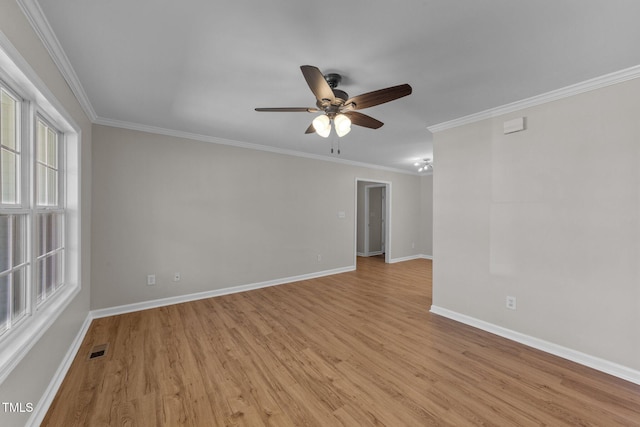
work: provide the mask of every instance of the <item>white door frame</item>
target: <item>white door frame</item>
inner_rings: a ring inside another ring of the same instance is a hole
[[[391,258],[392,226],[392,183],[389,181],[385,181],[377,179],[369,179],[355,177],[355,209],[356,215],[354,215],[354,266],[356,265],[357,253],[357,241],[358,219],[357,211],[358,205],[358,183],[363,181],[371,185],[365,185],[365,215],[367,215],[369,210],[368,205],[368,191],[367,187],[385,187],[385,193],[384,214],[385,220],[384,222],[385,228],[383,235],[385,258],[385,263],[389,263]],[[368,231],[368,227],[365,226],[365,253],[368,253],[368,242],[369,238]],[[365,220],[369,218],[365,216]]]
[[[382,194],[383,205],[381,215],[381,224],[383,228],[381,235],[381,245],[382,253],[386,253],[385,249],[386,243],[386,184],[375,184],[365,185],[364,190],[365,190],[364,199],[364,217],[366,223],[364,229],[364,256],[371,256],[372,254],[370,250],[370,234],[371,230],[370,223],[370,190],[373,188],[381,188],[385,190]],[[378,256],[378,253],[374,254]]]

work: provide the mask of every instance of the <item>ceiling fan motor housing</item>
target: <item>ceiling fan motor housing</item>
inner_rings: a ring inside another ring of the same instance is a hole
[[[349,99],[347,93],[341,90],[337,89],[332,89],[335,97],[336,97],[336,101],[343,101],[339,103],[341,104],[343,104]]]
[[[324,75],[324,77],[327,82],[332,89],[334,89],[338,86],[342,79],[342,75],[335,73],[331,73]]]
[[[333,113],[334,114],[338,112],[337,109],[331,108],[335,106],[339,107],[345,104],[349,97],[347,93],[341,90],[337,89],[337,87],[342,80],[342,75],[335,73],[330,73],[323,76],[326,81],[334,94],[335,100],[331,101],[328,99],[322,99],[322,101],[318,100],[317,105],[319,108],[324,110],[329,114]]]
[[[318,100],[316,104],[318,108],[324,111],[330,115],[334,115],[340,112],[340,108],[344,106],[345,102],[350,98],[347,93],[341,90],[333,88],[332,91],[334,95],[335,99],[332,101],[328,99]]]

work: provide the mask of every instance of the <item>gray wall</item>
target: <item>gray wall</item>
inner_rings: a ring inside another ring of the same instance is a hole
[[[48,88],[82,129],[81,160],[81,204],[82,215],[81,242],[82,246],[81,267],[81,291],[62,314],[49,328],[45,334],[0,386],[0,402],[30,402],[35,405],[39,402],[52,378],[70,347],[89,311],[90,275],[90,250],[91,178],[91,124],[42,44],[15,1],[1,1],[0,6],[0,29],[35,71]],[[30,414],[8,414],[0,409],[0,426],[24,426]]]
[[[433,174],[421,176],[420,189],[421,212],[420,235],[420,250],[423,255],[428,256],[433,256],[433,178]]]
[[[93,281],[91,304],[93,309],[104,308],[249,284],[353,266],[355,251],[356,178],[392,182],[393,204],[391,255],[394,259],[420,254],[418,245],[412,249],[412,242],[419,242],[421,237],[421,181],[419,176],[347,165],[340,163],[297,157],[103,126],[94,126],[93,177]],[[157,275],[157,286],[146,286],[146,274]],[[172,282],[174,272],[180,272],[182,277],[179,283]],[[346,213],[344,220],[338,217],[340,210]]]
[[[434,305],[638,370],[640,366],[640,186],[640,78],[502,116],[435,133],[434,157],[437,161],[434,185]],[[503,121],[520,116],[527,118],[527,131],[503,136]],[[517,311],[505,309],[506,295],[517,297]]]

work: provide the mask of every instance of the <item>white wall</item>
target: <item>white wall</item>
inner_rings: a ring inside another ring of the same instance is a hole
[[[278,154],[103,126],[93,126],[93,283],[91,299],[92,308],[99,309],[351,267],[354,260],[356,178],[388,181],[392,183],[392,257],[401,258],[419,254],[419,247],[412,248],[412,242],[419,239],[421,218],[420,177],[320,160]],[[146,286],[146,274],[157,274],[157,286]],[[173,272],[180,272],[182,277],[179,283],[172,282]],[[338,218],[338,211],[345,211],[345,219]]]
[[[421,176],[420,188],[421,212],[421,222],[420,224],[421,230],[420,249],[422,254],[426,256],[433,256],[433,174]]]
[[[45,334],[28,353],[0,386],[0,402],[12,402],[33,403],[37,412],[40,408],[38,404],[86,318],[89,310],[90,246],[91,172],[91,125],[71,91],[15,1],[1,1],[0,6],[0,30],[9,40],[73,119],[82,128],[81,155],[81,191],[82,209],[81,242],[83,251],[81,257],[81,291],[60,316],[48,329]],[[0,426],[24,426],[31,414],[27,413],[6,413],[0,406]]]
[[[636,370],[640,367],[640,78],[524,110],[435,133],[434,153],[437,163],[434,185],[434,306],[439,307]],[[503,121],[520,116],[526,116],[527,131],[503,136]],[[505,309],[506,295],[517,297],[517,311]]]

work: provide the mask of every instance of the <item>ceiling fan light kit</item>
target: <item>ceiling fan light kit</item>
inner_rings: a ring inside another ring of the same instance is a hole
[[[312,123],[314,129],[317,134],[325,138],[329,136],[331,128],[331,123],[329,117],[325,115],[320,115],[315,118]]]
[[[322,137],[327,138],[331,132],[331,122],[333,122],[336,133],[340,138],[346,135],[351,131],[351,124],[373,129],[378,129],[384,124],[374,118],[356,111],[389,102],[411,94],[412,90],[411,85],[405,84],[378,90],[349,98],[347,93],[336,88],[343,78],[339,74],[333,73],[325,75],[316,67],[308,65],[302,65],[301,70],[306,81],[316,98],[316,108],[297,107],[287,108],[256,108],[255,110],[261,112],[307,112],[311,113],[320,112],[324,113],[315,118],[305,133],[316,133]]]
[[[337,135],[341,137],[347,134],[351,131],[351,121],[346,115],[342,114],[337,114],[334,119],[334,124]]]
[[[428,172],[429,170],[433,170],[433,160],[429,158],[425,158],[414,163],[414,166],[419,167],[418,172]]]

